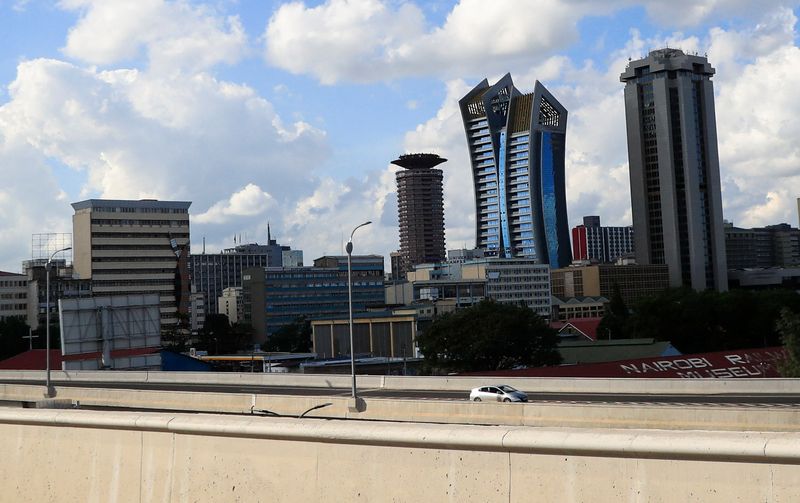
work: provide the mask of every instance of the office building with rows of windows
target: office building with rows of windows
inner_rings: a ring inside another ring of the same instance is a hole
[[[346,256],[326,256],[314,260],[314,267],[259,267],[246,270],[242,277],[242,306],[243,321],[254,328],[254,343],[263,344],[276,330],[301,318],[312,318],[348,315],[348,277]],[[384,258],[377,255],[353,255],[352,260],[352,289],[353,311],[358,312],[384,305]]]
[[[511,76],[507,74],[491,87],[485,79],[459,101],[471,159],[476,205],[476,247],[487,250],[487,254],[503,258],[524,257],[555,268],[567,266],[571,261],[571,254],[565,192],[565,140],[567,111],[538,80],[532,93],[523,94],[515,88]]]
[[[640,264],[667,264],[671,286],[686,286],[699,290],[708,289],[727,290],[727,273],[713,87],[711,79],[715,72],[705,57],[686,54],[679,50],[666,48],[653,51],[645,58],[629,62],[619,79],[626,84],[624,89],[636,262]]]
[[[600,226],[600,216],[585,216],[582,225],[576,226],[572,230],[573,261],[586,261],[604,263],[610,263],[615,261],[619,258],[633,253],[633,226],[615,227],[608,227]]]
[[[188,268],[189,244],[189,202],[148,200],[104,200],[92,199],[71,204],[75,212],[73,216],[73,272],[83,280],[90,279],[93,296],[134,295],[157,292],[160,297],[161,326],[177,324],[180,315],[189,316],[190,288]]]

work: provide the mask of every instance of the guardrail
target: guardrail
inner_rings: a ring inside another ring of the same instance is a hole
[[[654,379],[632,378],[500,378],[493,377],[455,376],[430,377],[426,376],[388,376],[358,375],[358,386],[365,389],[463,391],[489,383],[503,382],[526,391],[548,393],[609,393],[654,394],[800,394],[800,379],[770,378],[736,379]],[[55,381],[86,382],[169,383],[224,384],[334,388],[350,388],[351,376],[342,374],[226,373],[196,372],[130,371],[54,371],[51,378]],[[44,380],[44,373],[40,371],[0,371],[0,382],[12,380]]]

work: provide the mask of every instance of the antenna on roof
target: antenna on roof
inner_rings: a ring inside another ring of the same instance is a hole
[[[205,242],[205,236],[203,236],[203,241],[202,254],[204,254],[206,253]]]

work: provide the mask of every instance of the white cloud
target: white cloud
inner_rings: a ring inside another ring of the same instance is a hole
[[[20,63],[16,80],[9,86],[10,101],[0,107],[0,173],[15,189],[7,203],[0,202],[0,214],[9,215],[3,235],[13,234],[17,245],[3,250],[0,263],[9,264],[9,257],[27,257],[31,232],[69,232],[72,210],[63,198],[49,159],[73,172],[69,178],[84,179],[80,197],[185,199],[193,201],[192,214],[204,214],[192,227],[199,235],[223,233],[220,223],[229,222],[260,236],[265,211],[274,211],[276,220],[281,219],[281,209],[314,190],[313,171],[329,153],[325,133],[304,123],[284,124],[268,102],[247,87],[224,82],[205,74],[160,76],[129,70],[101,72],[54,60],[39,59]],[[233,194],[228,201],[219,202],[220,194]],[[61,215],[57,220],[42,218],[46,214]],[[18,214],[32,215],[32,219],[18,218]]]
[[[59,5],[64,9],[80,11],[82,15],[78,22],[70,31],[63,52],[68,56],[93,64],[108,65],[136,58],[144,50],[151,66],[161,71],[195,71],[209,68],[218,63],[233,63],[240,59],[246,48],[246,35],[238,17],[222,18],[208,7],[193,4],[185,0],[170,2],[163,0],[62,0]]]
[[[588,12],[599,12],[606,8],[595,8],[591,2],[583,3],[581,9],[561,0],[494,0],[490,7],[482,0],[462,0],[452,9],[443,25],[429,31],[423,14],[415,4],[403,2],[398,5],[384,0],[328,0],[319,6],[307,7],[302,1],[282,5],[271,18],[265,32],[266,57],[271,63],[294,73],[310,73],[327,85],[343,80],[366,82],[412,75],[471,75],[504,71],[508,66],[540,57],[577,39],[577,21]]]
[[[228,200],[220,201],[213,205],[205,212],[193,217],[193,221],[197,223],[224,223],[229,221],[234,217],[262,215],[269,209],[274,206],[274,198],[255,184],[251,183],[232,194]]]

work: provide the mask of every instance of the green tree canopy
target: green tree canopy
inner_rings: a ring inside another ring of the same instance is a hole
[[[291,323],[280,328],[268,338],[266,345],[268,351],[275,351],[295,353],[305,353],[311,351],[312,343],[312,329],[309,321],[303,317],[299,317]]]
[[[669,341],[682,353],[693,353],[774,346],[781,345],[780,336],[775,327],[782,308],[786,308],[793,312],[800,312],[800,295],[790,290],[766,290],[762,291],[736,290],[721,293],[709,290],[700,292],[689,289],[671,289],[654,296],[643,299],[634,304],[630,315],[620,323],[620,317],[610,308],[600,326],[615,326],[628,338],[653,338],[660,341]]]
[[[796,378],[800,377],[800,316],[792,312],[787,309],[783,309],[777,324],[777,329],[780,334],[787,353],[787,358],[778,364],[779,373],[784,377]]]
[[[533,366],[554,365],[560,363],[561,358],[556,349],[558,337],[556,332],[540,317],[529,308],[486,300],[475,306],[444,315],[433,322],[426,331],[418,336],[418,344],[428,366],[449,371],[471,371],[509,369],[518,366]]]
[[[26,338],[29,334],[29,328],[25,321],[21,318],[15,317],[9,317],[0,320],[0,360],[5,359],[23,352],[29,350],[29,342]]]

